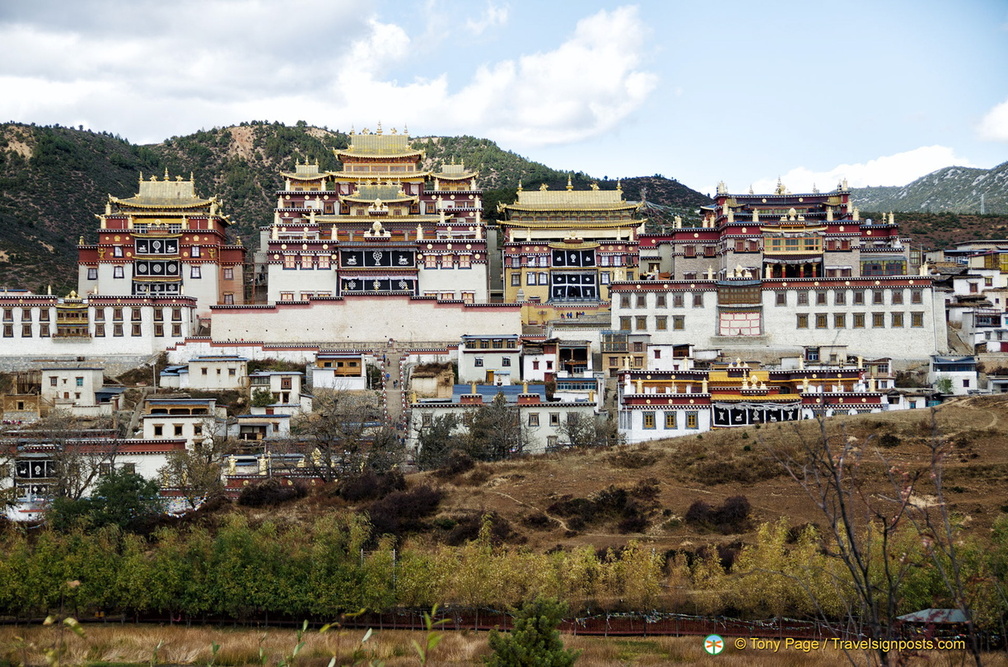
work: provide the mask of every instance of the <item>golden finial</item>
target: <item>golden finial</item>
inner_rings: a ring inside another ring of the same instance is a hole
[[[84,238],[82,234],[79,238],[78,246],[79,245],[84,245]]]
[[[621,180],[622,179],[618,179],[617,183],[617,187],[616,190],[620,192],[622,191]]]
[[[166,166],[164,173],[164,180],[169,180],[169,173],[167,168]]]
[[[378,135],[382,135],[382,126],[380,120],[377,125],[377,129],[376,134]]]
[[[144,178],[143,176],[143,172],[141,170],[139,177],[139,181],[142,182],[143,182]]]
[[[573,190],[572,179],[571,181],[571,176],[569,173],[568,178],[567,184],[566,186],[566,190],[571,191]]]
[[[545,182],[543,183],[542,183],[540,187],[540,191],[544,191],[548,190],[548,186]]]
[[[520,192],[523,190],[522,183],[520,179],[517,187],[517,191]]]
[[[190,180],[191,182],[194,181],[194,175],[192,170],[190,173]]]
[[[406,124],[404,124],[403,133],[404,135],[408,135],[408,129]]]

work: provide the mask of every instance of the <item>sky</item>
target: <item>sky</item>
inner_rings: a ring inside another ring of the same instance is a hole
[[[662,174],[708,194],[723,180],[730,192],[771,191],[779,178],[791,191],[831,190],[845,177],[851,187],[904,184],[944,166],[992,167],[1008,160],[1008,2],[1001,0],[851,0],[827,3],[816,0],[644,0],[626,4],[593,0],[89,0],[0,0],[0,121],[87,127],[143,144],[251,120],[298,122],[341,130],[407,129],[412,136],[469,135],[491,139],[501,147],[554,168],[611,178]]]

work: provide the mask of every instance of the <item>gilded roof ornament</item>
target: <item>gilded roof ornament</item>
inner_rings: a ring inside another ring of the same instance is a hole
[[[548,186],[545,182],[543,183],[542,183],[539,189],[541,190],[539,191],[544,191],[548,190]]]
[[[523,188],[521,180],[520,179],[517,187],[517,191],[519,192],[523,191]]]
[[[616,190],[620,192],[622,192],[621,178],[617,181],[617,185]]]
[[[778,195],[785,195],[787,192],[787,190],[782,182],[779,176],[775,192]]]
[[[376,134],[378,135],[382,135],[383,133],[382,128],[380,120],[377,125],[377,129]]]
[[[596,191],[597,191],[600,189],[597,183],[598,182],[593,182],[590,186],[591,190]]]
[[[566,188],[569,192],[573,190],[571,175],[568,175],[568,179],[567,183]]]
[[[726,194],[728,193],[726,185],[724,181],[723,180],[718,182],[717,189],[717,194]]]

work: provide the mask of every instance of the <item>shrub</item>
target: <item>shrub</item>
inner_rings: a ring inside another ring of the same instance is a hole
[[[400,491],[406,488],[405,478],[400,471],[392,471],[378,474],[368,470],[357,475],[342,479],[338,486],[338,495],[351,502],[357,502],[365,500],[374,500],[385,496],[394,491]]]
[[[453,477],[470,470],[474,467],[475,463],[469,454],[464,451],[459,449],[454,449],[447,456],[444,466],[435,471],[436,476],[443,479]]]
[[[697,528],[713,530],[726,534],[741,532],[749,528],[749,517],[751,510],[751,505],[745,496],[734,496],[726,499],[720,507],[715,508],[700,500],[694,501],[686,512],[684,519],[687,523]]]
[[[897,436],[891,433],[884,433],[879,439],[879,446],[886,448],[890,448],[898,446],[901,442],[901,439]]]
[[[526,541],[519,534],[512,530],[510,523],[507,519],[495,512],[484,514],[469,514],[458,518],[457,523],[445,539],[446,543],[452,546],[458,546],[478,538],[484,521],[489,521],[491,543],[498,546],[506,542],[522,542]]]
[[[257,483],[243,489],[237,501],[239,505],[251,507],[275,506],[293,500],[305,497],[307,493],[307,487],[300,482],[272,478],[263,482]]]
[[[557,627],[568,610],[566,604],[553,599],[538,598],[534,601],[523,605],[516,615],[513,630],[507,634],[501,634],[492,630],[488,638],[493,654],[485,659],[485,663],[492,667],[520,667],[528,665],[547,665],[551,667],[571,667],[581,652],[564,649]]]
[[[550,530],[557,526],[557,522],[545,514],[540,512],[526,516],[522,520],[522,524],[527,527],[537,530]]]
[[[436,512],[443,495],[441,491],[427,485],[423,485],[411,490],[395,491],[372,503],[367,510],[376,536],[387,534],[399,536],[411,530],[418,530],[424,527],[422,519]]]

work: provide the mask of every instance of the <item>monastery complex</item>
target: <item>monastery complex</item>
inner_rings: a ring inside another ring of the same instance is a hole
[[[522,427],[534,432],[528,452],[565,446],[563,424],[572,412],[616,422],[622,438],[631,442],[765,422],[923,406],[936,398],[933,391],[899,391],[896,372],[927,367],[931,377],[953,377],[955,394],[977,389],[975,365],[950,355],[949,322],[961,327],[969,348],[997,351],[1008,336],[1004,301],[980,302],[974,297],[1006,288],[999,246],[949,252],[963,271],[940,271],[911,249],[892,216],[863,220],[844,181],[830,192],[792,193],[781,183],[773,193],[730,193],[724,183],[695,219],[649,234],[642,203],[625,200],[622,189],[518,187],[514,201],[501,203],[488,223],[478,173],[456,163],[424,170],[424,153],[411,145],[408,133],[378,131],[351,134],[349,147],[334,151],[343,168],[332,172],[301,162],[279,175],[272,222],[260,228],[256,248],[247,248],[229,232],[232,222],[215,196],[203,197],[192,177],[141,175],[135,195],[109,198],[104,211],[96,212],[98,243],[79,245],[78,290],[66,296],[5,291],[0,296],[3,343],[0,362],[13,370],[56,369],[50,403],[87,412],[114,408],[117,392],[102,391],[100,380],[74,369],[141,365],[166,352],[171,369],[153,380],[162,387],[243,387],[251,392],[252,379],[240,369],[247,360],[275,358],[305,364],[297,379],[261,377],[255,384],[273,387],[278,404],[237,431],[268,439],[286,430],[286,418],[309,405],[297,397],[321,388],[382,391],[388,416],[409,443],[434,416],[490,402],[499,393],[520,410]],[[457,375],[436,381],[423,368],[430,364],[454,364]],[[4,413],[32,412],[32,401],[7,398]],[[377,386],[367,380],[367,366],[379,369]]]

